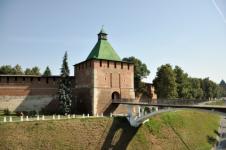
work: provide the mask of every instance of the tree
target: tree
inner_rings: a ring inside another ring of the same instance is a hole
[[[226,89],[226,84],[224,80],[221,80],[220,84],[218,85]]]
[[[60,108],[59,108],[60,113],[65,114],[67,114],[71,112],[72,102],[72,93],[71,84],[69,76],[70,73],[67,60],[67,52],[65,52],[65,54],[63,58],[63,61],[61,69],[61,78],[59,83],[58,96],[60,104]]]
[[[185,72],[178,66],[175,66],[174,71],[176,78],[177,88],[178,98],[190,99],[192,98],[191,89],[191,85],[188,78],[188,74],[187,73],[183,73]]]
[[[39,67],[36,66],[31,69],[32,75],[39,75],[37,76],[41,75]]]
[[[202,99],[204,94],[203,89],[202,91],[202,86],[201,85],[202,79],[193,78],[189,78],[191,86],[191,92],[190,90],[192,97],[192,98],[197,99]]]
[[[226,84],[224,80],[222,80],[219,85],[220,95],[220,97],[226,97]]]
[[[140,93],[144,93],[146,92],[146,88],[144,82],[143,84],[142,79],[146,78],[150,73],[150,72],[147,67],[146,64],[145,64],[140,60],[132,56],[131,57],[125,58],[123,58],[123,61],[130,62],[134,64],[134,82],[135,90],[136,94]]]
[[[13,74],[13,69],[11,65],[4,65],[0,67],[0,74],[6,75],[9,74]]]
[[[167,65],[163,65],[160,67],[158,69],[156,77],[153,81],[154,86],[157,94],[159,98],[163,98],[172,99],[177,98],[178,94],[177,93],[177,88],[176,77],[173,70],[171,65],[169,64],[165,64]]]
[[[26,68],[25,73],[25,75],[32,75],[32,70],[30,68]]]
[[[51,76],[52,74],[51,75],[51,71],[49,67],[50,66],[47,66],[43,74],[43,76]]]
[[[211,99],[218,97],[219,97],[220,91],[219,86],[214,82],[210,80],[208,79],[210,78],[206,78],[202,80],[202,88],[204,93],[203,98],[208,100]]]
[[[24,73],[22,68],[18,63],[13,69],[13,74],[18,75],[23,75]]]

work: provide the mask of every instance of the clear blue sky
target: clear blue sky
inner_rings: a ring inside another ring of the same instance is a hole
[[[163,64],[180,65],[191,77],[208,77],[218,83],[221,79],[226,79],[226,22],[224,17],[226,14],[226,0],[216,0],[216,6],[213,0],[119,0],[114,0],[110,1],[102,0],[33,0],[0,0],[0,65],[8,64],[13,65],[20,64],[24,68],[38,65],[42,72],[48,64],[54,74],[59,74],[63,56],[65,51],[68,51],[71,73],[73,76],[73,65],[81,61],[85,60],[91,50],[97,41],[96,35],[103,24],[109,36],[109,41],[121,57],[134,56],[146,63],[151,72],[151,74],[147,81],[151,82],[156,74],[157,67]]]

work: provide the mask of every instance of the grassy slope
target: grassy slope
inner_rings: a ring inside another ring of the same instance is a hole
[[[83,119],[77,119],[57,121],[32,122],[14,123],[0,124],[0,149],[102,149],[110,148],[115,149],[162,149],[187,149],[187,147],[191,149],[209,149],[212,147],[208,142],[208,137],[214,137],[216,136],[214,132],[218,128],[219,116],[205,112],[187,111],[179,111],[159,115],[153,118],[144,125],[139,128],[133,128],[129,126],[125,118],[117,118],[113,119],[107,118]]]

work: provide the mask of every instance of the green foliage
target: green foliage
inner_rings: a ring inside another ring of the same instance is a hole
[[[43,74],[43,76],[51,76],[52,74],[50,69],[49,66],[47,66]]]
[[[222,80],[219,85],[220,95],[222,97],[226,97],[226,84],[224,80]]]
[[[40,71],[39,67],[36,66],[32,68],[27,68],[24,72],[22,68],[18,63],[17,66],[16,64],[13,68],[11,65],[4,65],[0,67],[0,74],[5,75],[25,75],[23,74],[28,75],[41,75],[40,72]]]
[[[71,84],[69,76],[70,73],[67,60],[67,53],[66,51],[63,60],[63,62],[61,70],[61,78],[59,83],[58,94],[60,105],[60,113],[65,114],[67,114],[71,112],[72,102],[72,93]]]
[[[41,75],[39,67],[36,66],[31,69],[32,75]]]
[[[32,75],[32,72],[30,68],[27,68],[25,71],[25,75]]]
[[[25,70],[25,75],[41,75],[39,67],[36,66],[30,69],[31,68],[28,68]]]
[[[201,79],[193,78],[189,78],[189,81],[191,85],[191,92],[190,90],[193,99],[201,99],[202,98],[204,93],[201,86],[202,80]]]
[[[6,75],[9,74],[14,74],[14,70],[12,66],[10,65],[4,65],[0,67],[0,74]]]
[[[169,64],[165,64],[167,65],[163,65],[160,67],[158,69],[156,77],[153,82],[153,83],[155,87],[156,92],[158,96],[158,98],[165,98],[172,99],[177,98],[178,94],[177,93],[177,88],[176,77],[173,70],[171,65]]]
[[[170,98],[191,99],[202,99],[206,100],[221,97],[225,95],[226,97],[226,85],[224,81],[222,81],[220,85],[218,85],[214,82],[210,80],[209,79],[209,78],[202,79],[194,78],[189,77],[188,74],[183,71],[179,66],[175,66],[175,67],[172,74],[172,67],[168,64],[160,66],[158,69],[157,75],[153,82],[156,90],[156,92],[159,98],[166,98],[170,99]],[[176,88],[176,93],[174,90],[175,86]]]
[[[210,78],[206,78],[202,80],[202,88],[204,93],[203,98],[206,99],[211,99],[216,98],[220,96],[220,90],[219,86],[215,83],[212,81],[208,79]]]
[[[182,98],[186,99],[185,98],[189,99],[192,98],[192,95],[190,91],[191,91],[191,83],[189,81],[188,75],[189,74],[185,73],[184,72],[179,66],[175,66],[174,71],[176,77],[177,89],[178,97]]]
[[[13,71],[14,69],[13,74],[18,75],[23,75],[24,73],[22,68],[18,63],[13,69]]]
[[[4,115],[8,116],[8,115],[12,114],[11,113],[8,108],[7,108],[3,110]]]
[[[150,73],[150,72],[147,67],[145,63],[144,63],[140,60],[132,56],[133,57],[123,58],[123,62],[124,61],[130,62],[134,64],[134,82],[135,90],[136,94],[140,93],[144,93],[146,92],[146,88],[144,82],[143,84],[142,79],[146,78]]]

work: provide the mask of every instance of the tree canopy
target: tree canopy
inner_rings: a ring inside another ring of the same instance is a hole
[[[191,82],[189,80],[188,75],[189,74],[185,73],[184,72],[179,66],[175,66],[174,71],[176,77],[177,89],[178,97],[183,98],[188,98],[188,99],[192,97],[191,90]]]
[[[222,97],[226,97],[226,84],[224,80],[222,80],[219,85],[220,90],[220,94]]]
[[[131,57],[123,58],[123,61],[130,62],[134,64],[134,80],[135,92],[138,93],[142,93],[146,92],[146,88],[144,82],[143,84],[142,79],[146,78],[150,73],[150,72],[147,67],[145,63],[144,63],[140,60],[139,59],[132,56]]]
[[[36,66],[32,68],[27,68],[24,72],[22,68],[18,63],[17,66],[16,64],[13,68],[11,65],[4,65],[0,67],[0,74],[5,75],[41,75],[39,67]]]
[[[43,76],[51,76],[52,74],[50,69],[49,66],[47,66],[43,74]]]
[[[182,67],[177,66],[176,65],[174,69],[171,68],[173,67],[168,64],[159,67],[157,73],[156,77],[153,81],[154,85],[156,89],[156,92],[159,98],[166,98],[170,99],[170,98],[191,99],[200,99],[207,100],[217,98],[226,95],[226,85],[224,81],[221,81],[220,85],[217,84],[209,79],[210,78],[201,79],[189,77],[187,73],[184,72],[181,68]],[[174,90],[176,87],[176,91]]]
[[[41,75],[39,67],[36,66],[30,69],[31,68],[27,68],[25,71],[25,75],[37,75],[37,76]]]
[[[18,64],[13,67],[10,65],[4,65],[0,67],[0,74],[5,75],[23,75],[24,73],[22,67]]]
[[[155,85],[155,90],[157,94],[158,98],[163,98],[172,99],[177,98],[178,94],[177,95],[177,90],[176,75],[175,75],[171,65],[169,64],[165,64],[167,65],[163,65],[160,67],[158,69],[156,77],[153,81],[154,87]]]

